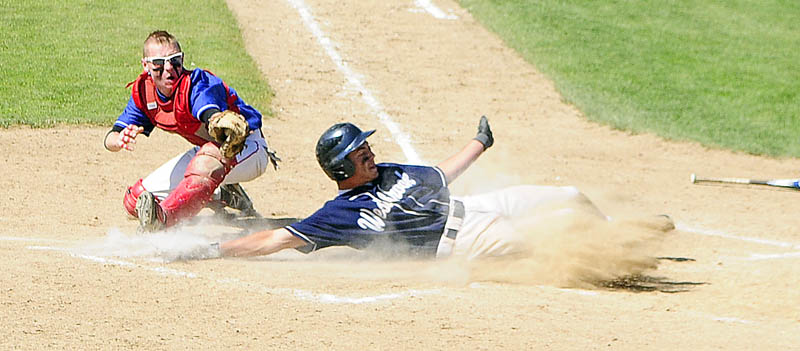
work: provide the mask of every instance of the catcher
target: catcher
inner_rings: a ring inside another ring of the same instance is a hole
[[[196,146],[165,163],[145,178],[140,179],[125,192],[123,204],[128,213],[138,218],[140,231],[151,232],[169,227],[195,215],[215,198],[217,203],[253,214],[252,203],[239,184],[259,177],[271,162],[277,170],[278,157],[270,150],[261,129],[261,113],[243,101],[234,90],[213,74],[201,69],[189,70],[184,67],[184,54],[177,39],[167,31],[154,31],[144,40],[142,64],[144,70],[137,79],[127,86],[132,86],[132,95],[126,107],[104,139],[104,147],[113,153],[123,149],[133,151],[138,135],[148,136],[156,127],[180,136]]]
[[[463,197],[450,196],[448,186],[486,150],[493,145],[494,140],[487,118],[482,116],[476,137],[454,155],[434,167],[388,163],[376,164],[367,139],[374,131],[363,132],[352,123],[335,124],[321,136],[316,147],[316,157],[324,172],[338,184],[339,195],[310,216],[298,222],[278,229],[261,231],[234,240],[212,245],[210,256],[243,256],[266,255],[291,247],[306,253],[332,246],[348,246],[358,249],[366,248],[379,239],[405,243],[411,256],[440,258],[452,256],[470,259],[517,254],[528,245],[524,238],[514,234],[513,221],[531,216],[557,216],[581,213],[604,222],[607,218],[591,201],[574,187],[562,187],[523,185],[483,194]]]

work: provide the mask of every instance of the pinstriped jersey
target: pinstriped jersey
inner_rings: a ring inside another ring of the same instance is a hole
[[[363,249],[378,241],[382,242],[405,243],[393,246],[408,249],[408,254],[434,257],[448,215],[450,195],[444,175],[440,169],[433,167],[382,163],[377,165],[379,175],[375,180],[362,186],[342,192],[334,199],[325,203],[323,207],[305,219],[285,227],[294,235],[310,244],[297,249],[305,253],[330,246],[348,246],[358,249]]]

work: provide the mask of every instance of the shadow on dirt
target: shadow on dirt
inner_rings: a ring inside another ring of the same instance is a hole
[[[632,275],[609,281],[599,283],[600,286],[613,290],[624,290],[636,292],[650,292],[655,291],[667,293],[673,293],[688,292],[695,286],[708,284],[704,282],[676,281],[672,281],[667,278],[643,275]],[[691,258],[679,257],[658,257],[659,260],[666,260],[678,262],[690,262],[695,260]]]
[[[648,292],[655,291],[667,293],[673,293],[688,292],[694,286],[707,284],[703,282],[671,281],[664,277],[655,277],[642,275],[624,277],[613,281],[602,282],[600,286],[614,290],[625,290],[637,292]]]

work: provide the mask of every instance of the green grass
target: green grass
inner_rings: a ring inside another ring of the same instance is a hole
[[[608,0],[604,1],[524,0],[461,0],[462,5],[548,76],[552,77],[562,95],[592,119],[624,130],[654,132],[667,137],[760,154],[779,156],[800,156],[800,126],[798,122],[800,82],[800,2],[784,0]],[[244,99],[269,116],[271,93],[265,80],[245,50],[236,23],[222,0],[200,2],[184,0],[154,4],[131,1],[82,1],[0,0],[0,19],[5,24],[0,39],[0,71],[3,75],[0,94],[0,126],[23,124],[40,127],[63,123],[84,123],[110,125],[123,109],[130,92],[125,87],[140,71],[141,41],[154,29],[165,29],[178,36],[187,55],[186,63],[211,70],[236,89]]]
[[[141,72],[142,43],[149,33],[157,29],[167,30],[178,38],[186,55],[186,64],[208,69],[222,78],[248,102],[266,115],[270,114],[271,91],[255,63],[245,51],[237,23],[222,0],[145,2],[112,0],[98,1],[62,0],[0,0],[0,18],[3,23],[3,31],[0,35],[0,71],[3,75],[0,93],[0,127],[21,124],[41,127],[64,123],[111,125],[121,112],[130,96],[130,90],[124,87]]]
[[[602,1],[526,0],[460,0],[461,4],[536,67],[552,78],[565,99],[577,106],[589,118],[623,130],[654,132],[669,138],[684,140],[695,140],[707,145],[776,156],[800,156],[800,126],[798,122],[800,82],[800,2],[787,0],[606,0]]]

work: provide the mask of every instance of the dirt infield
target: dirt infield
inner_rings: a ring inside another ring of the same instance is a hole
[[[434,1],[452,19],[438,18],[411,1],[231,0],[229,6],[239,19],[248,49],[276,92],[273,119],[266,121],[265,134],[284,159],[283,168],[245,186],[261,213],[270,218],[304,217],[335,193],[335,187],[318,168],[312,154],[317,137],[329,124],[347,120],[379,131],[370,139],[379,161],[404,161],[407,155],[385,123],[395,123],[410,139],[410,148],[428,165],[442,160],[473,136],[479,115],[490,116],[496,140],[495,146],[452,187],[456,195],[513,184],[576,185],[614,219],[669,213],[679,228],[663,235],[653,250],[655,256],[693,259],[688,261],[661,259],[657,268],[646,272],[647,281],[619,283],[617,288],[593,288],[481,278],[461,268],[434,262],[384,261],[342,249],[307,256],[291,253],[270,258],[180,261],[169,262],[153,245],[170,241],[162,236],[136,237],[136,222],[126,218],[121,204],[123,189],[189,145],[161,131],[139,142],[137,152],[111,154],[100,143],[107,129],[70,127],[41,130],[18,128],[0,130],[4,175],[0,180],[0,309],[0,349],[445,349],[742,349],[792,349],[800,346],[800,278],[797,268],[800,257],[800,217],[792,209],[800,193],[744,186],[705,186],[689,184],[689,175],[795,178],[800,160],[778,160],[709,149],[693,143],[667,141],[651,135],[632,135],[587,122],[580,112],[563,102],[549,81],[452,1]],[[203,241],[239,233],[234,228],[200,223],[176,233],[178,239]],[[509,272],[522,269],[514,264],[503,267]],[[602,254],[586,256],[601,261]]]

